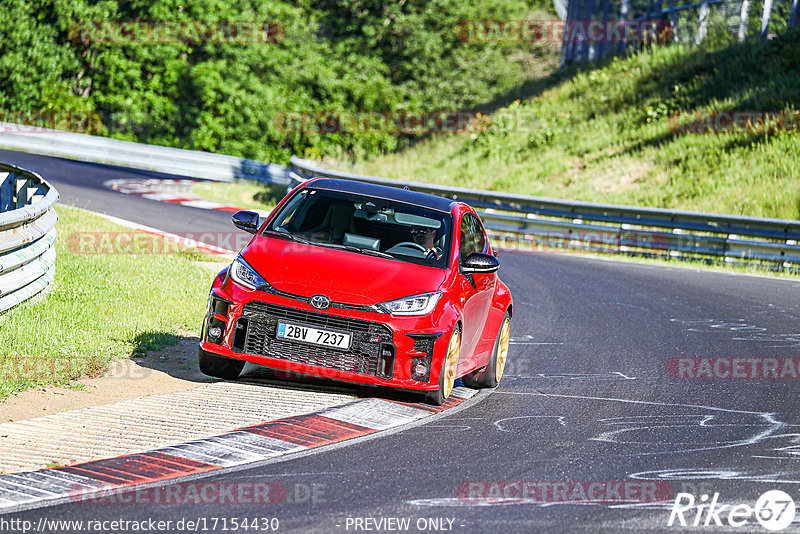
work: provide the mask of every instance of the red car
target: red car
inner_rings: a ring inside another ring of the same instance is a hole
[[[477,213],[465,203],[407,190],[346,180],[316,178],[293,189],[262,223],[257,214],[243,210],[233,215],[233,225],[255,235],[232,264],[217,275],[212,287],[199,350],[199,367],[204,374],[225,379],[237,378],[246,361],[274,369],[361,384],[424,392],[429,403],[440,405],[447,399],[458,377],[469,387],[496,387],[501,378],[508,353],[513,298],[496,273],[499,265]]]

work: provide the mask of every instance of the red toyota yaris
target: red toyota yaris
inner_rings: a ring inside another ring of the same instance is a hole
[[[230,266],[219,273],[213,283],[199,348],[199,368],[207,375],[228,379],[236,378],[247,361],[271,368],[360,384],[386,386],[425,393],[427,402],[440,405],[447,399],[458,377],[469,387],[496,387],[502,376],[508,352],[513,301],[508,288],[497,276],[498,264],[478,215],[467,204],[431,195],[353,181],[318,178],[297,186],[262,223],[256,213],[241,211],[233,216],[234,225],[255,235]]]

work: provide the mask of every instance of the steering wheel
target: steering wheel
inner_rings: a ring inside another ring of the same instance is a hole
[[[443,250],[438,247],[435,247],[427,251],[426,258],[436,260],[440,259],[441,256],[443,252]]]
[[[415,248],[417,249],[424,254],[428,254],[428,249],[427,249],[423,246],[417,243],[413,242],[399,242],[391,248],[406,246],[404,247]]]

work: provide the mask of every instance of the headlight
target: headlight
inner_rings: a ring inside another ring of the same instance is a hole
[[[441,292],[436,292],[415,295],[383,303],[379,305],[388,312],[395,315],[424,315],[432,312],[441,296]]]
[[[268,288],[270,287],[267,281],[262,277],[248,264],[241,257],[237,257],[233,262],[229,271],[232,279],[239,284],[250,289]]]

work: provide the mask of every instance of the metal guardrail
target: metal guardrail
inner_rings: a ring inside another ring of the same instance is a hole
[[[537,245],[587,249],[608,252],[694,258],[721,258],[730,262],[769,262],[775,266],[797,269],[800,262],[800,221],[736,216],[553,199],[388,179],[324,169],[311,162],[295,157],[291,158],[292,169],[274,164],[211,153],[135,143],[90,135],[28,127],[0,122],[0,147],[60,157],[220,181],[250,179],[268,183],[279,188],[290,187],[313,175],[319,175],[358,180],[397,187],[409,186],[415,190],[464,201],[479,209],[487,230],[504,240],[506,246]],[[21,255],[7,266],[5,256],[0,256],[0,299],[4,299],[4,274],[30,261],[31,256]],[[3,242],[4,212],[0,217],[0,254],[4,254]],[[40,224],[55,224],[54,214]],[[25,279],[36,274],[31,269]],[[14,168],[16,173],[29,172]]]
[[[396,180],[324,169],[311,162],[292,156],[291,165],[301,177],[321,176],[357,180],[395,187],[407,186],[414,190],[466,202],[479,210],[486,229],[497,239],[503,239],[505,247],[522,245],[579,248],[605,252],[686,258],[722,259],[728,262],[769,262],[773,267],[795,269],[800,263],[800,220],[790,220],[724,215],[708,213],[563,200]]]
[[[30,298],[44,290],[54,279],[56,252],[54,246],[56,235],[56,223],[58,219],[54,206],[59,197],[58,192],[36,173],[15,166],[0,163],[0,313]]]
[[[0,148],[16,150],[57,157],[124,167],[217,181],[232,181],[236,179],[249,179],[285,186],[291,183],[288,169],[280,165],[226,155],[131,142],[92,135],[0,122]]]

